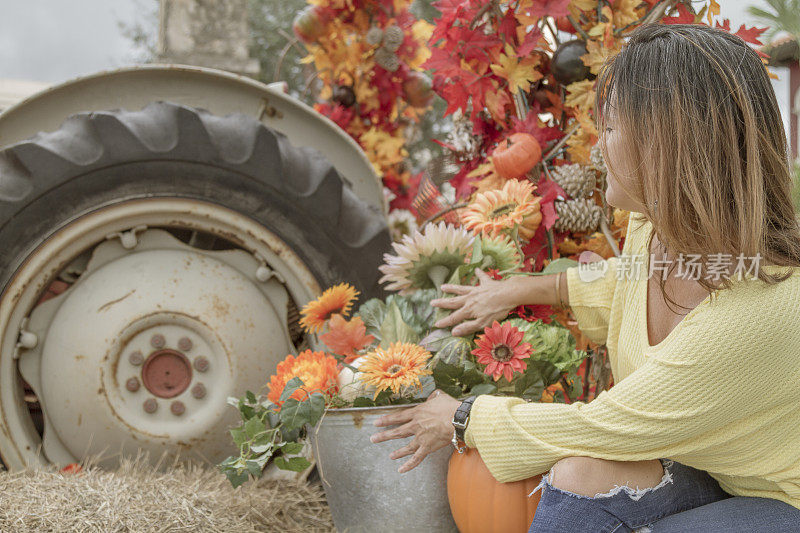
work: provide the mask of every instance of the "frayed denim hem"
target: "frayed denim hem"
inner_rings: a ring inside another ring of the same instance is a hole
[[[638,488],[634,489],[626,485],[621,486],[617,485],[607,493],[597,493],[594,497],[590,497],[563,490],[550,484],[550,479],[552,479],[553,468],[546,474],[542,476],[540,483],[527,497],[530,497],[538,490],[545,486],[545,485],[552,489],[578,498],[587,499],[612,497],[624,490],[632,500],[636,501],[649,492],[655,491],[668,483],[673,483],[673,477],[670,468],[673,464],[673,461],[669,459],[660,459],[664,469],[664,473],[662,479],[658,485],[642,489]]]

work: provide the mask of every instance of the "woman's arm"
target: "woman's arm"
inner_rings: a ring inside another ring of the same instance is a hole
[[[723,305],[705,307],[690,317],[668,344],[641,356],[646,360],[637,370],[589,403],[529,403],[514,397],[479,396],[473,404],[465,437],[469,447],[476,447],[493,476],[501,483],[523,479],[544,472],[565,456],[586,456],[619,461],[634,461],[670,457],[699,469],[747,476],[748,467],[775,453],[800,453],[796,441],[800,415],[795,398],[800,390],[800,367],[797,363],[800,343],[800,324],[795,315],[769,313],[754,316],[752,308],[771,309],[773,304],[752,298]]]

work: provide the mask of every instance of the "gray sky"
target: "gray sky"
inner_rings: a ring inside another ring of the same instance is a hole
[[[0,0],[0,78],[11,78],[50,82],[60,82],[73,77],[132,63],[137,56],[137,51],[129,39],[123,36],[116,21],[132,22],[143,19],[146,11],[157,4],[152,0]]]

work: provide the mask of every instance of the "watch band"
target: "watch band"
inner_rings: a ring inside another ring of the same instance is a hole
[[[454,437],[463,441],[465,440],[465,431],[468,424],[470,411],[474,401],[478,397],[474,395],[463,400],[461,404],[456,411],[453,418],[452,423],[455,429],[455,433]]]

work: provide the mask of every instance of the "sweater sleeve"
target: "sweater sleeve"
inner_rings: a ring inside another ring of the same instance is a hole
[[[591,272],[597,272],[598,278],[584,281],[579,271],[582,267],[572,267],[566,270],[566,276],[569,305],[577,321],[579,329],[597,344],[606,344],[611,308],[617,283],[617,272],[619,259],[615,256],[605,260],[594,263],[595,267]]]
[[[688,457],[696,468],[723,472],[733,460],[747,461],[743,454],[770,454],[773,443],[764,443],[762,450],[748,437],[775,423],[775,413],[787,412],[787,398],[795,397],[800,373],[795,362],[800,334],[800,323],[792,312],[785,318],[771,314],[754,324],[752,312],[754,301],[744,305],[724,306],[718,309],[702,304],[688,314],[682,327],[669,342],[646,356],[646,362],[630,375],[588,403],[528,403],[520,398],[482,395],[473,404],[465,437],[466,444],[477,449],[491,473],[500,482],[521,480],[547,471],[560,459],[570,456],[585,456],[621,461],[647,460],[668,457]],[[725,445],[742,436],[749,442],[747,452],[724,453]]]

